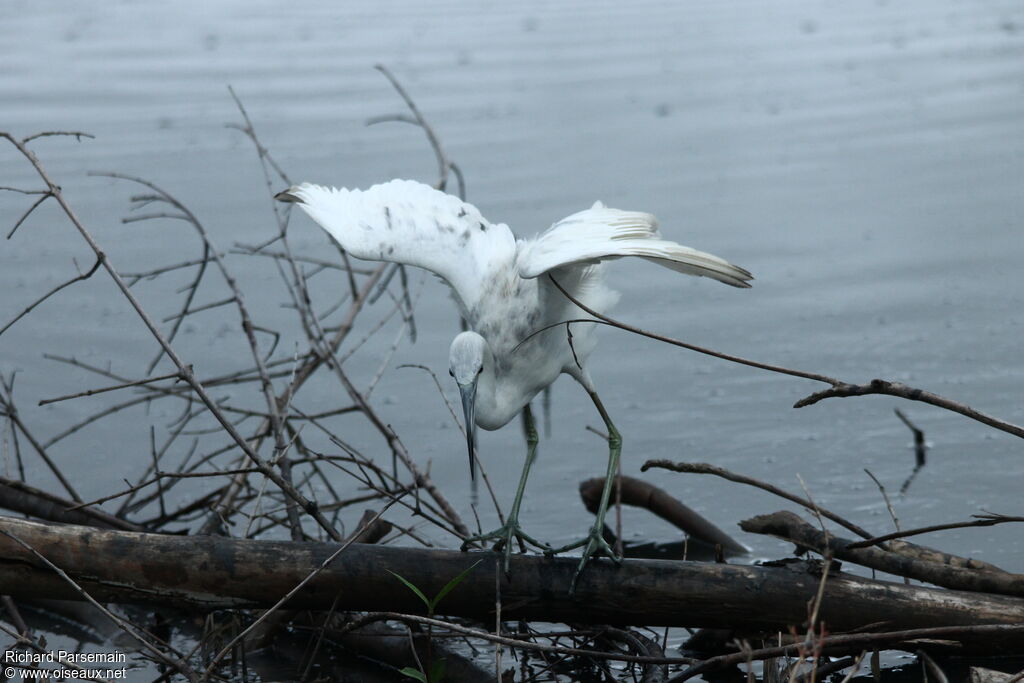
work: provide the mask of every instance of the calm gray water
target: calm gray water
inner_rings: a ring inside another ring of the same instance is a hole
[[[196,239],[178,224],[119,224],[134,188],[85,174],[100,169],[144,176],[174,193],[202,218],[222,248],[269,238],[274,229],[266,191],[251,145],[223,124],[240,120],[226,88],[236,88],[267,145],[294,178],[360,187],[399,175],[433,182],[434,160],[419,131],[398,123],[365,128],[367,117],[403,111],[402,103],[372,64],[386,63],[409,89],[468,178],[468,197],[489,217],[527,235],[595,201],[657,214],[669,238],[721,255],[755,273],[755,288],[745,292],[638,263],[616,263],[610,278],[625,293],[616,313],[627,322],[732,353],[859,381],[881,376],[929,389],[1015,422],[1024,423],[1024,237],[1024,9],[1017,0],[848,3],[754,2],[520,3],[312,2],[7,2],[0,36],[0,129],[25,134],[48,129],[85,130],[96,140],[41,142],[36,149],[121,271],[140,271],[193,256]],[[1024,443],[934,407],[877,397],[835,400],[797,411],[790,405],[818,385],[726,363],[606,329],[591,370],[625,440],[623,472],[636,476],[647,457],[711,462],[800,491],[799,475],[817,501],[882,534],[892,529],[885,506],[863,469],[868,467],[894,495],[913,466],[910,434],[892,413],[898,405],[928,433],[931,462],[895,506],[904,527],[960,520],[983,510],[1020,514]],[[25,422],[46,437],[105,404],[96,397],[38,409],[36,401],[108,383],[42,357],[67,354],[138,377],[156,347],[105,277],[99,274],[36,311],[0,338],[0,372],[18,371],[17,394]],[[423,363],[443,374],[457,315],[440,286],[428,277],[418,304],[418,343],[403,341],[372,400],[470,519],[464,445],[428,377],[399,363]],[[604,448],[584,427],[600,422],[582,391],[565,378],[554,387],[554,434],[545,440],[523,513],[526,529],[551,543],[573,540],[590,521],[576,495],[576,482],[604,471]],[[51,206],[0,246],[0,324],[91,260],[80,239]],[[54,454],[88,498],[116,490],[148,463],[148,423],[172,420],[181,406],[169,406],[90,428],[54,447]],[[738,532],[737,520],[785,507],[767,495],[714,479],[645,474],[766,557],[782,556],[788,546]],[[243,358],[234,310],[218,309],[193,318],[177,346],[203,373],[234,366]],[[923,537],[923,542],[1024,571],[1020,529],[1008,525]],[[268,327],[293,327],[270,261],[233,256],[230,261]],[[523,456],[517,427],[482,436],[482,458],[509,498]],[[140,284],[137,293],[158,318],[175,312],[183,278]],[[363,384],[369,382],[399,328],[392,322],[348,367]],[[671,529],[640,514],[626,514],[629,537],[673,540]],[[30,171],[8,150],[0,150],[0,186],[31,183]],[[341,390],[329,380],[308,386],[297,403],[311,413]],[[292,235],[309,254],[326,248],[310,221],[295,219]],[[3,231],[25,210],[24,198],[0,192]],[[385,458],[386,446],[351,422],[351,441]],[[58,490],[44,467],[31,460],[29,483]],[[388,310],[383,304],[366,317],[373,323]]]

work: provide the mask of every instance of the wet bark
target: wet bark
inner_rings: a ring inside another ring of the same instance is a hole
[[[866,547],[850,549],[846,547],[856,541],[824,533],[806,522],[793,512],[781,511],[767,515],[761,515],[742,522],[740,526],[746,531],[753,533],[768,534],[791,541],[802,547],[829,554],[835,558],[851,562],[881,571],[955,589],[1024,597],[1024,576],[1001,571],[968,569],[961,566],[941,563],[895,553],[876,547]]]
[[[0,591],[22,600],[35,597],[81,599],[81,593],[10,536],[15,536],[65,572],[95,599],[108,602],[157,604],[202,610],[271,606],[317,568],[340,546],[336,544],[239,540],[204,536],[173,536],[44,524],[0,517]],[[509,577],[499,576],[502,618],[589,624],[708,627],[771,631],[801,625],[821,582],[812,563],[798,562],[781,568],[630,559],[617,566],[604,559],[588,565],[573,595],[568,590],[578,559],[513,556]],[[303,588],[283,608],[423,613],[423,604],[389,572],[398,573],[428,595],[435,595],[449,580],[477,561],[483,560],[438,606],[437,613],[493,622],[499,554],[352,544]],[[832,633],[883,623],[885,630],[979,624],[1024,624],[1024,599],[938,589],[865,579],[835,572],[827,578],[819,619]],[[985,640],[993,648],[1024,643],[1024,634],[1019,632]]]

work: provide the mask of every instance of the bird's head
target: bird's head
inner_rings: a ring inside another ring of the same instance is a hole
[[[468,331],[461,333],[454,338],[450,348],[450,375],[455,379],[460,391],[464,413],[471,477],[475,488],[475,434],[476,430],[475,415],[476,396],[479,379],[483,371],[488,348],[485,339],[476,332]]]

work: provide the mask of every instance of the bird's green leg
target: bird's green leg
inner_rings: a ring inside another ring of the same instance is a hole
[[[531,409],[528,403],[523,409],[524,427],[527,444],[527,451],[526,460],[522,471],[514,501],[508,517],[504,525],[498,529],[488,533],[466,539],[461,546],[464,551],[470,543],[492,540],[497,540],[495,551],[503,546],[505,555],[504,569],[507,573],[514,540],[519,540],[521,549],[525,551],[525,544],[529,544],[546,551],[551,547],[539,542],[523,532],[518,522],[518,518],[529,472],[535,458],[539,439]]]
[[[557,554],[583,546],[583,553],[570,587],[570,592],[574,591],[577,582],[588,560],[596,554],[605,554],[617,563],[622,560],[604,538],[603,530],[614,482],[618,471],[622,442],[621,435],[615,427],[596,392],[588,392],[599,412],[608,430],[609,457],[605,481],[594,524],[586,538],[559,548],[547,551],[548,555]]]

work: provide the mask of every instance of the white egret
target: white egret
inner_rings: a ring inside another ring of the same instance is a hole
[[[580,310],[553,285],[552,278],[575,298],[598,312],[607,312],[619,296],[602,283],[602,261],[635,255],[684,274],[706,276],[736,287],[749,287],[750,273],[715,256],[660,238],[656,219],[651,214],[610,209],[599,202],[556,223],[533,239],[516,239],[506,224],[490,224],[474,206],[416,181],[394,180],[360,191],[301,183],[277,195],[278,200],[296,203],[353,257],[422,267],[441,277],[450,287],[469,329],[453,339],[450,349],[450,372],[461,391],[472,474],[476,426],[495,431],[523,412],[527,435],[527,456],[507,523],[498,530],[467,541],[494,540],[505,547],[506,570],[514,538],[551,553],[583,547],[577,577],[589,558],[600,551],[617,560],[602,533],[622,440],[597,394],[585,363],[594,346],[593,323],[573,323],[571,337],[558,323],[580,318]],[[607,428],[609,449],[606,479],[595,521],[587,537],[556,550],[538,542],[521,531],[518,518],[526,481],[536,453],[537,435],[529,405],[535,395],[557,379],[564,372],[579,382],[591,398]]]

